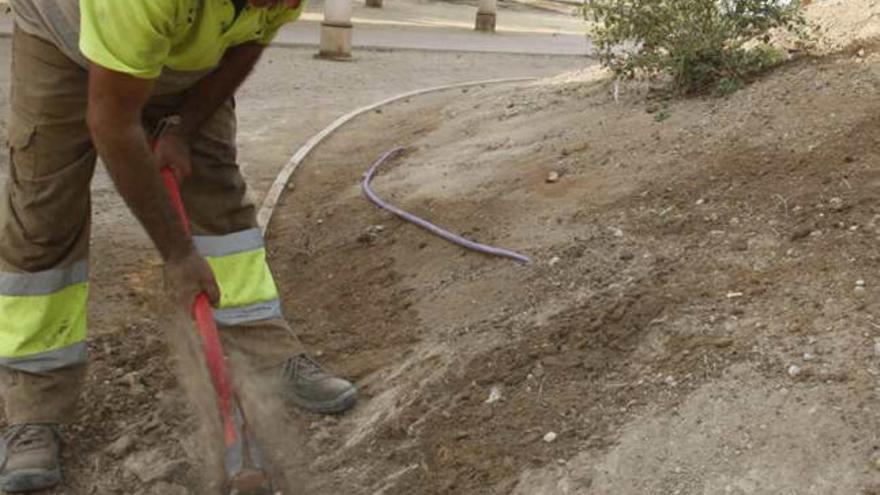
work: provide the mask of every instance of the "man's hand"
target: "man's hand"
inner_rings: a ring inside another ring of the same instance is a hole
[[[212,304],[216,306],[220,300],[220,290],[213,273],[207,261],[193,250],[184,258],[168,260],[165,265],[165,286],[167,294],[175,304],[182,305],[186,312],[190,312],[196,297],[204,291]]]
[[[159,168],[169,167],[173,172],[179,182],[183,182],[191,173],[192,169],[191,161],[190,148],[183,134],[177,131],[175,127],[171,127],[161,136],[156,144],[155,152]]]

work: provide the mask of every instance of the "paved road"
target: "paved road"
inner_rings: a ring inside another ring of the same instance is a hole
[[[356,24],[353,33],[353,44],[355,48],[404,49],[473,52],[483,52],[586,56],[591,48],[586,37],[582,35],[516,32],[501,32],[494,34],[481,33],[461,28],[434,28]],[[280,44],[303,45],[316,45],[319,38],[320,23],[306,21],[293,24],[282,31],[276,40]]]
[[[355,48],[370,49],[400,49],[444,51],[511,53],[580,56],[586,56],[591,48],[585,36],[575,34],[513,31],[504,31],[494,34],[479,33],[469,29],[450,27],[416,27],[392,25],[366,24],[356,25],[353,32],[353,44]],[[276,39],[276,44],[292,46],[318,46],[320,23],[308,20],[289,25],[282,30]],[[8,36],[12,29],[12,20],[5,16],[0,19],[0,36]]]

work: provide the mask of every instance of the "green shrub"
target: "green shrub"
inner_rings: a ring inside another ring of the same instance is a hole
[[[771,31],[781,29],[803,37],[806,32],[806,23],[799,0],[586,0],[584,8],[587,19],[592,22],[590,33],[601,63],[622,78],[663,75],[670,76],[673,89],[685,93],[698,93],[708,91],[727,93],[734,91],[747,79],[780,63],[784,56],[769,44]]]

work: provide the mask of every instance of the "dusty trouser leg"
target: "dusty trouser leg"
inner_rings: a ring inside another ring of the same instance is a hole
[[[268,266],[262,236],[255,219],[255,207],[247,197],[246,186],[237,164],[235,143],[236,121],[231,103],[227,103],[205,124],[197,137],[190,142],[193,171],[180,187],[192,225],[196,247],[209,262],[220,285],[222,298],[214,314],[226,345],[233,357],[237,354],[247,357],[249,368],[267,371],[278,369],[289,356],[303,351],[303,347],[283,318],[277,290]],[[145,113],[147,126],[154,126],[163,116],[173,113],[181,101],[181,95],[153,97]]]
[[[86,362],[86,309],[88,293],[87,262],[90,221],[89,185],[96,160],[85,121],[88,75],[50,44],[16,29],[13,36],[9,130],[10,156],[9,174],[0,203],[0,383],[10,426],[3,434],[0,461],[0,489],[11,494],[47,489],[61,482],[60,439],[55,425],[72,420]]]
[[[87,73],[50,44],[16,29],[13,38],[9,129],[10,159],[9,174],[0,203],[0,376],[7,420],[11,423],[62,423],[72,421],[86,360],[87,261],[90,227],[89,184],[93,174],[96,157],[85,121],[87,94]]]
[[[221,300],[215,312],[215,318],[229,347],[249,358],[251,368],[276,371],[287,357],[303,351],[303,347],[284,319],[276,285],[267,263],[263,237],[256,223],[255,206],[247,196],[246,185],[237,164],[235,143],[236,121],[232,103],[227,103],[204,125],[199,134],[191,143],[192,175],[182,184],[181,191],[191,221],[196,247],[211,265],[221,290]]]
[[[304,348],[283,317],[281,301],[267,261],[263,238],[256,222],[255,207],[247,196],[246,186],[236,161],[236,121],[233,103],[229,101],[219,108],[190,143],[192,158],[192,174],[182,185],[183,199],[192,222],[196,248],[209,262],[220,287],[221,299],[215,315],[224,343],[236,369],[247,369],[250,383],[256,378],[263,384],[280,392],[299,406],[313,412],[341,412],[353,406],[357,398],[357,389],[348,381],[332,376],[305,355]],[[154,122],[165,112],[179,105],[179,96],[157,97],[146,113],[147,120]]]

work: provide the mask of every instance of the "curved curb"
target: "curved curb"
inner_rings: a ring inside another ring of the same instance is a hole
[[[265,235],[275,209],[291,177],[299,166],[318,144],[344,125],[360,115],[391,103],[408,98],[425,94],[453,89],[483,85],[535,81],[537,77],[522,77],[518,78],[506,78],[475,81],[425,88],[400,94],[354,110],[340,117],[311,138],[294,153],[279,173],[267,193],[257,214],[257,221],[263,234]]]

